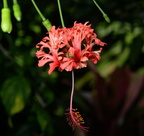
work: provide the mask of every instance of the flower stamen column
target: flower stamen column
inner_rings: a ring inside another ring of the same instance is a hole
[[[70,126],[74,129],[76,126],[82,129],[86,132],[88,131],[89,127],[85,127],[81,125],[85,123],[83,117],[82,119],[81,114],[76,110],[78,109],[73,109],[73,105],[72,107],[73,103],[72,105],[73,101],[74,89],[74,70],[72,70],[72,87],[70,101],[70,108],[68,109],[68,113],[66,113],[67,119],[68,122]]]

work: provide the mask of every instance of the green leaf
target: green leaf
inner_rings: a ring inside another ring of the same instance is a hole
[[[47,125],[48,125],[48,121],[50,120],[48,113],[47,114],[44,110],[40,109],[42,110],[38,110],[37,113],[37,118],[38,122],[40,125],[42,131],[44,131]]]
[[[6,80],[3,85],[2,87],[1,94],[1,98],[4,105],[7,111],[10,115],[13,115],[23,110],[28,99],[31,91],[30,86],[27,80],[23,77],[16,76]]]

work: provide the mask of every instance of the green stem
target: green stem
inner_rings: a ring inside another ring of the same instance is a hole
[[[93,0],[94,3],[103,15],[103,16],[108,23],[110,23],[110,20],[108,16],[107,17],[107,13],[106,15],[105,13],[97,3],[95,0]]]
[[[8,8],[8,5],[7,0],[3,0],[3,6],[4,8]]]
[[[18,4],[17,0],[13,0],[13,4]]]
[[[57,0],[59,11],[61,21],[62,27],[65,27],[63,18],[61,9],[60,0]]]
[[[95,4],[102,14],[106,14],[104,12],[100,7],[95,0],[93,0],[94,4]]]
[[[47,20],[46,19],[41,12],[36,4],[34,0],[31,0],[35,8],[43,21]]]

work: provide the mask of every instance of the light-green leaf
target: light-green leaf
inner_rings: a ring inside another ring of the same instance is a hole
[[[24,77],[23,77],[18,76],[14,77],[7,79],[4,83],[2,87],[1,94],[1,98],[4,105],[8,113],[8,114],[13,115],[23,110],[28,99],[31,91],[29,83]]]

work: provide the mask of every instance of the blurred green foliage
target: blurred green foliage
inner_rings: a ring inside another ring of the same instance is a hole
[[[30,1],[18,1],[22,12],[22,18],[21,22],[17,22],[12,14],[11,15],[13,27],[11,34],[4,33],[0,29],[0,136],[55,136],[60,135],[65,136],[69,135],[82,136],[91,136],[100,135],[117,136],[121,135],[126,136],[144,136],[144,80],[144,64],[143,60],[144,56],[144,1],[124,0],[117,1],[113,0],[97,0],[98,3],[111,19],[111,23],[109,24],[104,20],[100,12],[90,0],[61,0],[61,4],[66,27],[71,27],[74,21],[83,22],[89,21],[100,39],[109,45],[105,46],[101,55],[101,59],[97,65],[92,65],[90,62],[88,67],[80,70],[75,70],[75,88],[74,105],[79,108],[86,122],[86,126],[90,126],[90,130],[86,135],[77,129],[73,132],[67,123],[64,115],[69,104],[69,98],[71,87],[71,73],[55,71],[51,75],[47,75],[48,65],[41,68],[37,66],[37,59],[35,55],[36,50],[35,46],[46,34],[46,29],[41,25],[41,20]],[[41,1],[35,0],[44,15],[51,21],[53,25],[60,27],[61,25],[57,4],[57,1]],[[9,1],[9,8],[12,8],[12,1]],[[0,9],[2,9],[2,4],[0,4]]]

